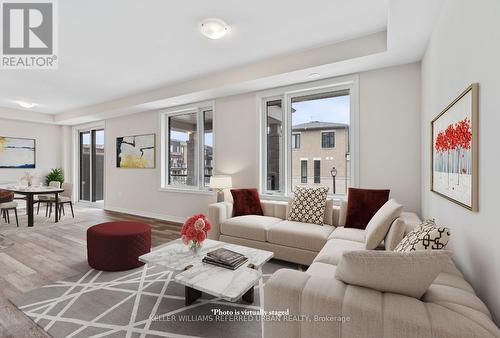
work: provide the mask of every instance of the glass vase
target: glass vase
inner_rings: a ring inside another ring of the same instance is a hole
[[[202,247],[202,243],[192,240],[189,246],[190,251],[194,254],[192,255],[198,256],[200,253]]]

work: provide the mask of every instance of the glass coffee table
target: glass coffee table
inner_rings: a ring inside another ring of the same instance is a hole
[[[138,257],[142,262],[161,266],[176,273],[174,281],[185,286],[185,302],[188,306],[201,296],[203,292],[234,303],[240,299],[248,303],[253,303],[254,293],[254,287],[259,281],[262,276],[261,267],[274,256],[272,252],[208,239],[204,241],[202,248],[195,254],[179,239],[154,248],[150,253]],[[225,248],[247,256],[248,261],[236,270],[232,270],[201,262],[207,253],[218,248]]]

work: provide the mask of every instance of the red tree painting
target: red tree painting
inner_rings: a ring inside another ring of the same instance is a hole
[[[445,152],[447,155],[446,164],[443,169],[449,174],[454,173],[458,173],[458,184],[460,184],[460,174],[468,174],[469,172],[468,168],[463,167],[464,150],[471,150],[472,132],[470,124],[470,119],[465,118],[456,123],[448,125],[448,127],[444,130],[439,131],[436,137],[434,147],[437,154],[440,154],[441,158]],[[449,184],[449,177],[448,179],[448,186]]]

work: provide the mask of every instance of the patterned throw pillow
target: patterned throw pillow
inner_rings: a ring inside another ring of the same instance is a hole
[[[328,189],[328,187],[320,186],[316,187],[306,186],[296,186],[294,189],[294,196],[288,217],[288,221],[295,221],[323,225]]]
[[[405,252],[423,250],[435,250],[444,249],[448,242],[450,234],[450,229],[445,227],[437,227],[434,220],[426,220],[419,226],[407,234],[403,239],[396,247],[393,251],[400,252]]]

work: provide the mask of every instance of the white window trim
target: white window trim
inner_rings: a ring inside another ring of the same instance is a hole
[[[360,153],[359,130],[359,77],[357,74],[309,82],[258,92],[256,98],[260,127],[258,131],[260,168],[259,171],[260,193],[263,199],[278,199],[287,200],[291,193],[290,180],[287,178],[291,177],[291,156],[292,148],[287,145],[291,142],[289,134],[289,125],[291,125],[290,102],[292,97],[307,94],[313,94],[314,92],[337,91],[348,89],[350,97],[350,118],[349,135],[351,170],[351,187],[358,187],[359,183],[359,159]],[[282,103],[284,111],[283,131],[284,129],[283,140],[285,144],[284,162],[288,164],[284,175],[280,175],[280,180],[284,185],[283,192],[273,192],[267,191],[266,182],[267,182],[266,171],[266,144],[267,138],[263,136],[266,129],[266,117],[265,119],[266,108],[263,101],[273,99],[283,99]],[[331,194],[335,199],[344,200],[348,197],[344,195],[336,195]]]
[[[204,135],[202,135],[203,116],[202,112],[208,110],[212,110],[212,114],[213,134],[212,138],[213,146],[213,171],[215,174],[216,162],[215,164],[216,152],[216,135],[215,131],[216,109],[214,100],[210,100],[183,105],[160,110],[159,116],[160,134],[160,184],[159,191],[182,193],[203,194],[211,195],[215,193],[209,188],[204,186],[204,161],[200,159],[204,156]],[[169,185],[167,175],[169,158],[168,160],[169,145],[167,145],[168,137],[167,133],[168,127],[168,117],[186,114],[190,112],[197,112],[197,132],[199,136],[198,149],[198,156],[194,159],[198,170],[198,185],[191,187],[188,186],[180,187]]]

